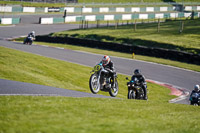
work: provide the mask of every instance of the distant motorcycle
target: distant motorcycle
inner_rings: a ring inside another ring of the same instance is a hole
[[[102,91],[109,92],[110,96],[115,97],[117,96],[118,92],[118,88],[117,75],[114,76],[114,80],[113,81],[109,75],[109,72],[105,69],[104,68],[102,65],[102,63],[98,63],[100,64],[97,64],[91,72],[95,72],[91,75],[89,82],[90,89],[92,93],[97,94],[100,90]],[[112,85],[113,83],[113,87]]]
[[[26,37],[24,40],[23,44],[32,45],[34,38],[32,37]]]
[[[133,78],[135,79],[128,81],[130,82],[127,82],[128,89],[128,93],[127,98],[130,99],[144,99],[144,92],[140,84],[138,79],[137,78]],[[127,80],[129,80],[127,76],[126,79]]]
[[[190,97],[189,101],[190,99],[190,104],[196,106],[200,106],[200,94],[198,93],[193,93]]]

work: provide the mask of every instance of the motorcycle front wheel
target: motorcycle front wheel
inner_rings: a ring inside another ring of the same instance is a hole
[[[118,84],[117,80],[116,80],[113,86],[110,90],[109,92],[110,96],[115,97],[117,96],[118,92]]]
[[[128,93],[128,99],[135,99],[136,95],[134,90],[129,90]]]
[[[98,83],[98,79],[96,75],[94,74],[92,74],[90,78],[89,83],[90,89],[93,94],[97,94],[98,93],[100,89],[100,85]]]

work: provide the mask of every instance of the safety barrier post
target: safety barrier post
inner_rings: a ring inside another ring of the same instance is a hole
[[[160,28],[160,19],[158,19],[158,24],[157,31],[159,34]]]
[[[100,20],[97,20],[97,28],[101,27],[100,26]]]
[[[84,27],[83,24],[84,26],[84,20],[82,20],[81,23],[81,29],[85,28]]]
[[[109,27],[109,21],[107,21],[107,27]]]
[[[134,31],[136,31],[137,25],[137,20],[135,20],[134,29]]]
[[[119,28],[118,27],[118,20],[116,20],[115,23],[115,29]]]
[[[181,34],[183,31],[184,27],[184,23],[181,19],[180,24],[180,28],[179,33]]]

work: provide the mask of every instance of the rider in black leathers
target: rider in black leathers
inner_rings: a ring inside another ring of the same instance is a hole
[[[31,37],[35,38],[35,31],[31,31],[33,32],[29,33],[27,37]]]
[[[29,41],[32,41],[35,40],[35,31],[31,31],[33,32],[30,32],[26,38],[25,38],[23,43],[25,44],[26,43]],[[29,40],[31,38],[34,40]],[[31,43],[32,43],[33,42],[31,42]]]
[[[102,60],[101,62],[103,65],[104,69],[106,69],[109,73],[110,78],[111,76],[112,81],[114,81],[114,77],[116,73],[113,62],[111,60],[109,56],[105,55]],[[113,87],[113,83],[115,82],[112,82],[111,86]]]
[[[139,69],[135,69],[134,74],[131,79],[132,80],[134,80],[136,76],[137,80],[138,79],[141,86],[144,92],[144,100],[147,100],[147,85],[145,79],[145,78],[141,73]]]
[[[191,93],[190,97],[191,97],[193,93],[199,93],[200,95],[200,86],[199,85],[195,85],[194,88],[194,89]]]

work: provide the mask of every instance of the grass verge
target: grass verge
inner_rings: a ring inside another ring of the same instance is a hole
[[[11,26],[8,24],[0,24],[0,26]]]
[[[0,131],[5,133],[10,132],[30,132],[28,133],[37,132],[58,132],[56,133],[65,132],[85,132],[89,133],[98,132],[121,133],[132,133],[133,131],[139,133],[147,133],[151,132],[156,133],[181,133],[185,132],[190,133],[198,133],[200,129],[198,125],[200,121],[199,119],[200,115],[199,112],[200,108],[193,106],[174,104],[170,104],[165,102],[155,101],[149,101],[147,102],[138,100],[116,99],[88,98],[78,98],[56,97],[43,97],[21,96],[0,96]]]

